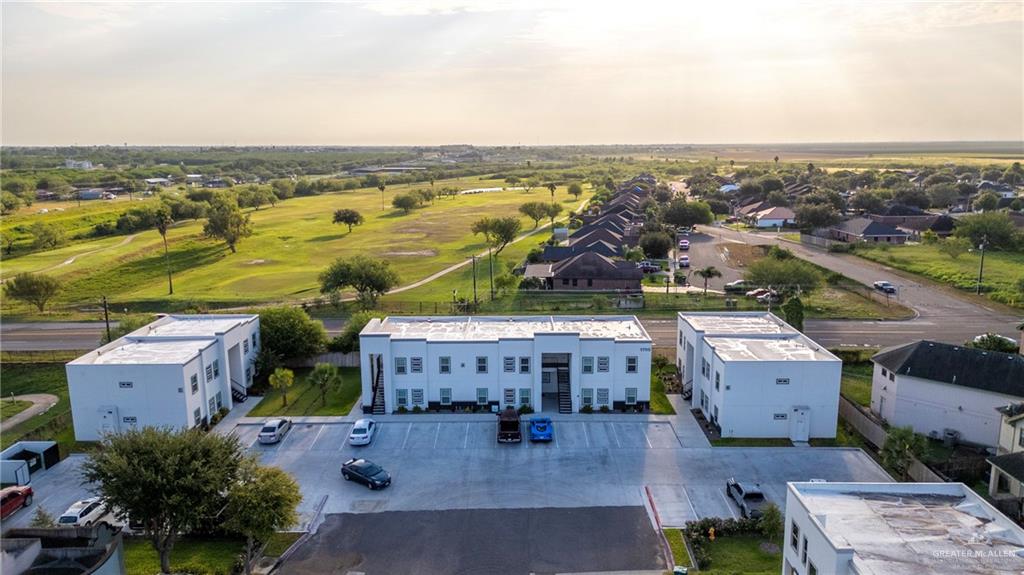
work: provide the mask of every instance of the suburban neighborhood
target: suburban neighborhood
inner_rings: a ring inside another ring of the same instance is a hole
[[[0,148],[0,575],[1019,575],[1024,572],[1024,107],[1024,4],[1018,1],[931,3],[594,3],[408,2],[120,3],[4,2],[2,136]]]

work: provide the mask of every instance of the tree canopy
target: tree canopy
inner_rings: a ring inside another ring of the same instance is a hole
[[[225,512],[227,516],[225,527],[246,537],[244,573],[249,575],[257,549],[256,541],[267,541],[275,531],[290,527],[298,521],[296,509],[302,498],[299,486],[289,474],[278,468],[257,465],[251,460],[246,460],[239,468],[238,478],[228,491]]]
[[[510,243],[515,240],[521,229],[521,222],[518,218],[510,216],[496,218],[486,217],[477,220],[472,226],[472,230],[474,234],[482,234],[488,243],[494,251],[495,257]]]
[[[27,272],[23,272],[4,283],[4,291],[7,297],[25,302],[32,305],[36,306],[39,312],[43,312],[48,302],[58,294],[62,286],[58,280],[49,276]]]
[[[347,258],[338,258],[320,274],[321,293],[328,293],[350,287],[356,290],[359,301],[366,307],[374,305],[379,297],[399,284],[400,278],[386,260],[372,258],[361,254]]]
[[[533,220],[535,223],[535,228],[539,227],[539,221],[547,217],[548,217],[548,203],[544,202],[535,201],[522,204],[519,208],[519,212]]]
[[[715,220],[709,205],[705,202],[688,202],[681,198],[672,201],[664,208],[661,215],[661,219],[664,223],[679,227],[690,227],[696,224],[710,224]]]
[[[798,291],[810,291],[818,287],[821,282],[821,275],[812,265],[795,258],[783,259],[772,257],[766,257],[757,260],[749,265],[744,275],[746,280],[759,287],[771,287],[781,293],[790,293]]]
[[[327,338],[322,322],[312,319],[301,307],[281,306],[260,309],[260,337],[263,348],[273,353],[281,360],[303,359],[321,353],[325,346]]]
[[[673,245],[673,238],[666,233],[662,232],[649,232],[642,235],[639,240],[639,246],[648,257],[653,258],[665,258]]]
[[[361,225],[364,221],[364,217],[357,211],[353,209],[343,208],[335,211],[333,215],[333,223],[347,225],[350,233],[354,225]]]
[[[237,203],[234,199],[223,194],[219,194],[214,197],[207,212],[207,221],[203,229],[205,235],[223,240],[228,246],[232,253],[236,252],[237,243],[242,239],[251,235],[253,231],[249,216],[243,215]]]
[[[1019,234],[1013,222],[1007,214],[1000,212],[986,212],[967,215],[959,219],[955,232],[955,236],[968,238],[973,246],[977,247],[985,239],[988,243],[988,247],[1004,249],[1014,249],[1020,241]]]

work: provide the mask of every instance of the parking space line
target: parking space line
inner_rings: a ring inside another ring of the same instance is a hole
[[[438,422],[436,426],[434,443],[433,444],[433,449],[436,449],[436,446],[438,441],[440,428],[440,422]]]
[[[720,491],[716,489],[715,490],[725,503],[731,515],[734,519],[738,518],[729,499]]]
[[[613,436],[617,445],[617,447],[621,448],[621,444],[618,438],[617,431],[615,427],[616,423],[610,423],[611,428],[612,426]]]
[[[326,425],[321,425],[319,430],[316,435],[316,436],[313,441],[310,445],[309,449],[312,450],[312,449],[316,444],[320,437],[326,427]]]
[[[407,429],[401,448],[401,449],[405,449],[411,430],[411,423],[409,423]]]
[[[466,425],[464,438],[464,442],[463,449],[466,449],[468,446],[468,437],[470,424],[467,421]]]
[[[585,421],[583,424],[583,428],[585,437],[586,445],[589,449],[590,446],[589,433],[587,430],[587,424]]]
[[[700,519],[696,512],[685,486],[683,486],[682,491],[683,495],[686,499],[688,505],[695,520]]]
[[[649,438],[646,433],[646,426],[642,426],[641,428],[641,432],[644,436],[649,448],[653,449],[653,446],[650,441]]]

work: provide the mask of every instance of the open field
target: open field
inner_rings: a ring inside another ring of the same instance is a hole
[[[156,231],[80,242],[50,251],[5,260],[4,278],[20,271],[45,271],[65,282],[65,289],[57,300],[58,307],[95,302],[104,294],[118,307],[124,305],[136,309],[179,309],[198,301],[210,305],[241,305],[317,297],[317,276],[334,258],[362,253],[387,258],[406,284],[414,282],[485,249],[484,239],[469,232],[472,222],[483,216],[516,215],[520,203],[551,199],[548,190],[502,191],[447,197],[405,215],[389,206],[381,211],[381,193],[374,188],[289,199],[273,207],[249,212],[255,233],[238,244],[238,253],[232,255],[223,243],[202,237],[202,221],[179,223],[168,234],[176,294],[167,296],[162,239]],[[330,223],[333,210],[343,207],[359,210],[367,221],[349,233],[345,226]],[[454,186],[463,189],[503,186],[502,181],[467,178],[436,182],[435,188]],[[384,194],[386,202],[400,192],[430,186],[417,184],[388,187]],[[579,204],[562,188],[556,191],[556,198],[569,208]],[[29,312],[26,306],[5,302],[4,312]],[[523,228],[530,230],[534,222],[523,217]]]
[[[20,400],[4,399],[0,401],[0,418],[5,419],[11,417],[20,413],[31,406],[32,402]]]
[[[176,542],[171,553],[171,564],[173,569],[178,572],[198,573],[202,575],[225,575],[232,572],[236,559],[243,550],[244,542],[240,539],[203,539],[186,537]],[[148,539],[141,537],[125,539],[125,572],[129,575],[152,575],[160,572],[159,556]]]
[[[981,255],[977,251],[964,254],[955,260],[942,253],[933,245],[913,244],[886,248],[858,249],[853,252],[858,256],[922,276],[962,290],[973,291],[976,286]],[[1017,282],[1024,280],[1024,253],[1016,253],[987,250],[985,256],[983,291],[992,300],[1019,307],[1024,307],[1024,294],[1017,289]]]
[[[78,448],[73,434],[70,403],[65,368],[62,363],[17,364],[3,363],[2,368],[4,393],[18,395],[29,393],[48,393],[59,397],[57,404],[47,411],[17,425],[3,434],[0,440],[0,447],[5,448],[22,438],[51,439],[59,443],[63,455]]]
[[[870,407],[871,395],[873,365],[869,362],[849,364],[844,362],[842,373],[841,388],[841,394],[848,399],[864,407]]]
[[[287,391],[288,405],[283,407],[281,393],[277,390],[269,390],[260,401],[248,414],[254,417],[277,415],[284,416],[337,416],[348,415],[361,393],[360,372],[359,368],[341,368],[342,385],[326,392],[326,403],[321,404],[320,391],[308,381],[309,370],[296,371],[294,384]],[[258,397],[250,399],[255,402]]]
[[[699,572],[706,575],[723,575],[737,573],[742,573],[746,575],[775,575],[781,571],[782,563],[782,551],[776,548],[774,553],[767,552],[762,546],[766,543],[760,536],[747,535],[722,536],[706,545],[711,558],[710,569]]]

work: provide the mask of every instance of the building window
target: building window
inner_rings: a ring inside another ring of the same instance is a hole
[[[587,279],[587,287],[593,287],[593,280],[591,279]]]
[[[252,379],[252,368],[250,367],[246,367],[245,374],[245,379],[247,383],[251,383]]]
[[[213,377],[212,365],[207,365],[205,369],[206,377],[207,382],[212,381]]]
[[[702,364],[701,371],[702,376],[706,377],[710,377],[710,368],[709,363],[703,357],[701,360]]]
[[[578,287],[578,279],[574,278],[570,281],[572,281],[572,286],[574,287]]]
[[[775,385],[789,385],[790,383],[790,378],[777,378],[775,383],[777,384]]]
[[[410,360],[410,369],[411,373],[422,373],[423,369],[423,361],[422,357],[411,357]]]
[[[791,525],[791,546],[794,551],[799,551],[799,539],[800,529],[796,522],[792,520]]]
[[[194,411],[194,423],[196,426],[200,425],[202,420],[201,415],[201,409],[197,407]]]
[[[223,406],[222,396],[222,392],[218,391],[216,395],[215,394],[216,405],[216,409],[219,411]]]
[[[775,421],[776,420],[787,420],[788,418],[788,414],[786,413],[774,413],[773,417]]]
[[[894,374],[895,373],[891,372],[889,374],[889,379],[890,381],[894,381]]]
[[[605,356],[599,356],[597,359],[597,372],[609,372],[609,357]]]
[[[638,373],[638,356],[626,356],[626,373]]]
[[[818,571],[815,565],[814,565],[812,561],[809,565],[808,570],[808,575],[818,575]]]
[[[133,382],[129,381],[120,381],[119,383],[119,387],[123,389],[132,389],[133,387]]]
[[[246,355],[249,351],[249,343],[248,339],[244,340],[243,341],[243,350]]]
[[[396,405],[400,407],[407,407],[408,401],[408,389],[396,389]]]
[[[527,356],[523,356],[519,358],[519,372],[522,374],[526,374],[530,373],[530,362],[531,358]]]
[[[585,407],[593,407],[593,388],[582,388],[582,405]]]
[[[503,357],[503,371],[507,373],[515,373],[515,358],[510,356]]]
[[[514,405],[515,399],[515,388],[503,388],[503,396],[505,406],[510,406]]]
[[[440,356],[439,359],[439,374],[451,374],[451,360],[450,356]]]
[[[219,360],[214,360],[212,364],[214,378],[219,377],[220,373],[219,368]]]
[[[887,372],[886,368],[883,367],[881,370],[883,377],[887,376]]]
[[[594,357],[582,357],[582,374],[590,374],[594,373]]]
[[[451,405],[452,401],[452,388],[440,388],[440,401],[441,405]]]
[[[412,389],[411,398],[412,396],[412,405],[424,405],[424,391],[421,387],[416,389]]]
[[[1024,447],[1024,428],[1019,429],[1018,446],[1023,447]]]
[[[252,343],[252,348],[255,350],[257,347],[257,334],[253,333],[251,337]]]
[[[394,357],[395,367],[395,375],[403,375],[407,373],[407,358],[403,357]]]
[[[488,358],[485,356],[476,356],[476,373],[481,374],[486,374],[488,371]]]
[[[520,405],[531,405],[531,388],[519,388],[519,395]]]
[[[477,388],[476,395],[477,393],[477,405],[485,405],[489,403],[488,392],[488,388]]]
[[[214,397],[210,397],[208,401],[208,409],[210,414],[216,413],[217,409],[217,405],[216,400]]]
[[[199,388],[198,382],[198,378],[196,374],[193,374],[190,379],[191,389],[191,393],[194,394],[198,392]]]
[[[567,286],[569,285],[569,281],[567,278],[563,278],[561,281],[563,286]]]
[[[625,401],[626,405],[635,405],[637,402],[637,388],[625,388]]]
[[[678,343],[681,347],[683,344],[683,334],[682,330],[679,330],[678,341]]]
[[[716,391],[720,391],[720,372],[716,371],[715,374],[715,387]]]
[[[137,418],[134,416],[124,416],[122,419],[123,423],[131,425],[135,425],[137,422]]]
[[[805,535],[802,539],[801,561],[803,564],[807,564],[807,555],[808,541]]]
[[[609,388],[597,388],[596,396],[598,405],[609,405]]]

